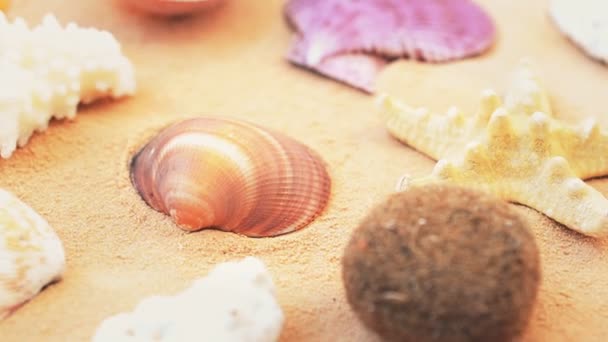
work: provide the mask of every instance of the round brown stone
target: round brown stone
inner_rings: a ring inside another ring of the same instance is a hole
[[[524,331],[534,306],[541,276],[538,250],[534,239],[525,222],[506,202],[484,193],[449,185],[429,185],[394,194],[371,211],[354,232],[343,257],[343,278],[348,301],[362,322],[387,340],[394,341],[510,341]]]

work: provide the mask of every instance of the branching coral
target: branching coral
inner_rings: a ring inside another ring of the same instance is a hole
[[[90,28],[81,28],[72,22],[63,28],[53,15],[46,15],[41,24],[34,28],[29,28],[24,19],[18,18],[11,22],[0,12],[0,158],[9,158],[18,146],[23,147],[35,131],[45,131],[51,119],[74,119],[79,103],[88,103],[101,98],[111,97],[115,98],[134,94],[136,86],[132,63],[122,54],[120,43],[108,32]]]

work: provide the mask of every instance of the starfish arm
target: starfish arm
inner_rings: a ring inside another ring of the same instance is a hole
[[[536,209],[558,222],[569,228],[585,235],[600,237],[608,237],[608,200],[598,191],[578,178],[566,160],[561,157],[554,157],[545,161],[540,172],[533,178],[525,182],[519,183],[511,196],[511,200]]]
[[[577,177],[564,158],[560,157],[554,157],[546,160],[542,163],[540,171],[531,176],[525,175],[521,177],[515,175],[511,178],[494,178],[487,169],[487,165],[484,161],[483,147],[477,147],[469,150],[465,159],[458,162],[440,160],[435,167],[431,175],[415,179],[404,178],[400,183],[397,190],[401,191],[414,186],[420,186],[431,183],[442,182],[448,182],[491,193],[505,200],[530,207],[571,229],[585,235],[600,237],[608,236],[608,200],[599,192]]]
[[[398,140],[410,146],[436,160],[452,155],[459,155],[462,151],[462,146],[482,133],[484,127],[493,113],[501,104],[499,97],[493,91],[489,90],[483,93],[479,112],[473,116],[465,116],[455,107],[450,108],[446,114],[435,114],[424,108],[412,108],[386,95],[380,96],[379,101],[386,125],[390,134]]]
[[[569,162],[574,171],[580,178],[585,179],[607,175],[608,173],[608,132],[600,127],[595,119],[588,119],[576,128],[571,128],[561,124],[553,133],[552,138],[557,148],[556,154],[564,156]]]
[[[514,74],[509,87],[505,95],[505,107],[509,113],[524,115],[531,115],[536,112],[542,112],[549,116],[553,115],[548,94],[537,76],[531,69],[531,62],[524,60]]]
[[[606,153],[608,149],[608,132],[600,128],[596,120],[592,118],[584,121],[579,127],[572,127],[553,118],[549,97],[539,78],[530,70],[530,63],[524,61],[515,74],[505,98],[505,109],[512,115],[536,115],[542,113],[551,119],[552,134],[548,137],[552,155],[561,155],[567,159],[576,175],[583,179],[601,176],[608,174],[608,157]]]

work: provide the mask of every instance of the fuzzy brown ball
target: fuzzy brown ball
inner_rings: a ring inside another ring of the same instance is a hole
[[[343,277],[348,301],[362,322],[387,340],[394,341],[454,341],[510,341],[524,331],[535,303],[540,279],[539,253],[533,236],[520,216],[505,202],[486,194],[450,185],[432,185],[413,189],[390,196],[387,201],[372,210],[355,231],[345,251],[343,262]]]

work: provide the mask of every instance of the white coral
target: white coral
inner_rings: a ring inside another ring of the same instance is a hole
[[[258,258],[248,257],[243,260],[223,263],[216,266],[207,276],[196,281],[190,288],[172,297],[153,296],[143,300],[132,313],[124,313],[106,319],[99,327],[92,342],[141,342],[145,341],[166,342],[213,341],[232,342],[269,342],[278,340],[284,320],[282,311],[275,298],[273,282],[267,269]]]
[[[21,147],[26,144],[33,133],[37,131],[45,131],[51,118],[62,119],[74,119],[79,102],[88,103],[98,99],[109,97],[115,98],[134,94],[136,85],[132,63],[122,53],[120,44],[109,32],[90,28],[82,28],[71,22],[66,27],[62,27],[53,15],[46,15],[40,25],[30,29],[22,18],[17,18],[12,22],[8,21],[4,14],[0,14],[0,158],[9,158],[17,147]]]

